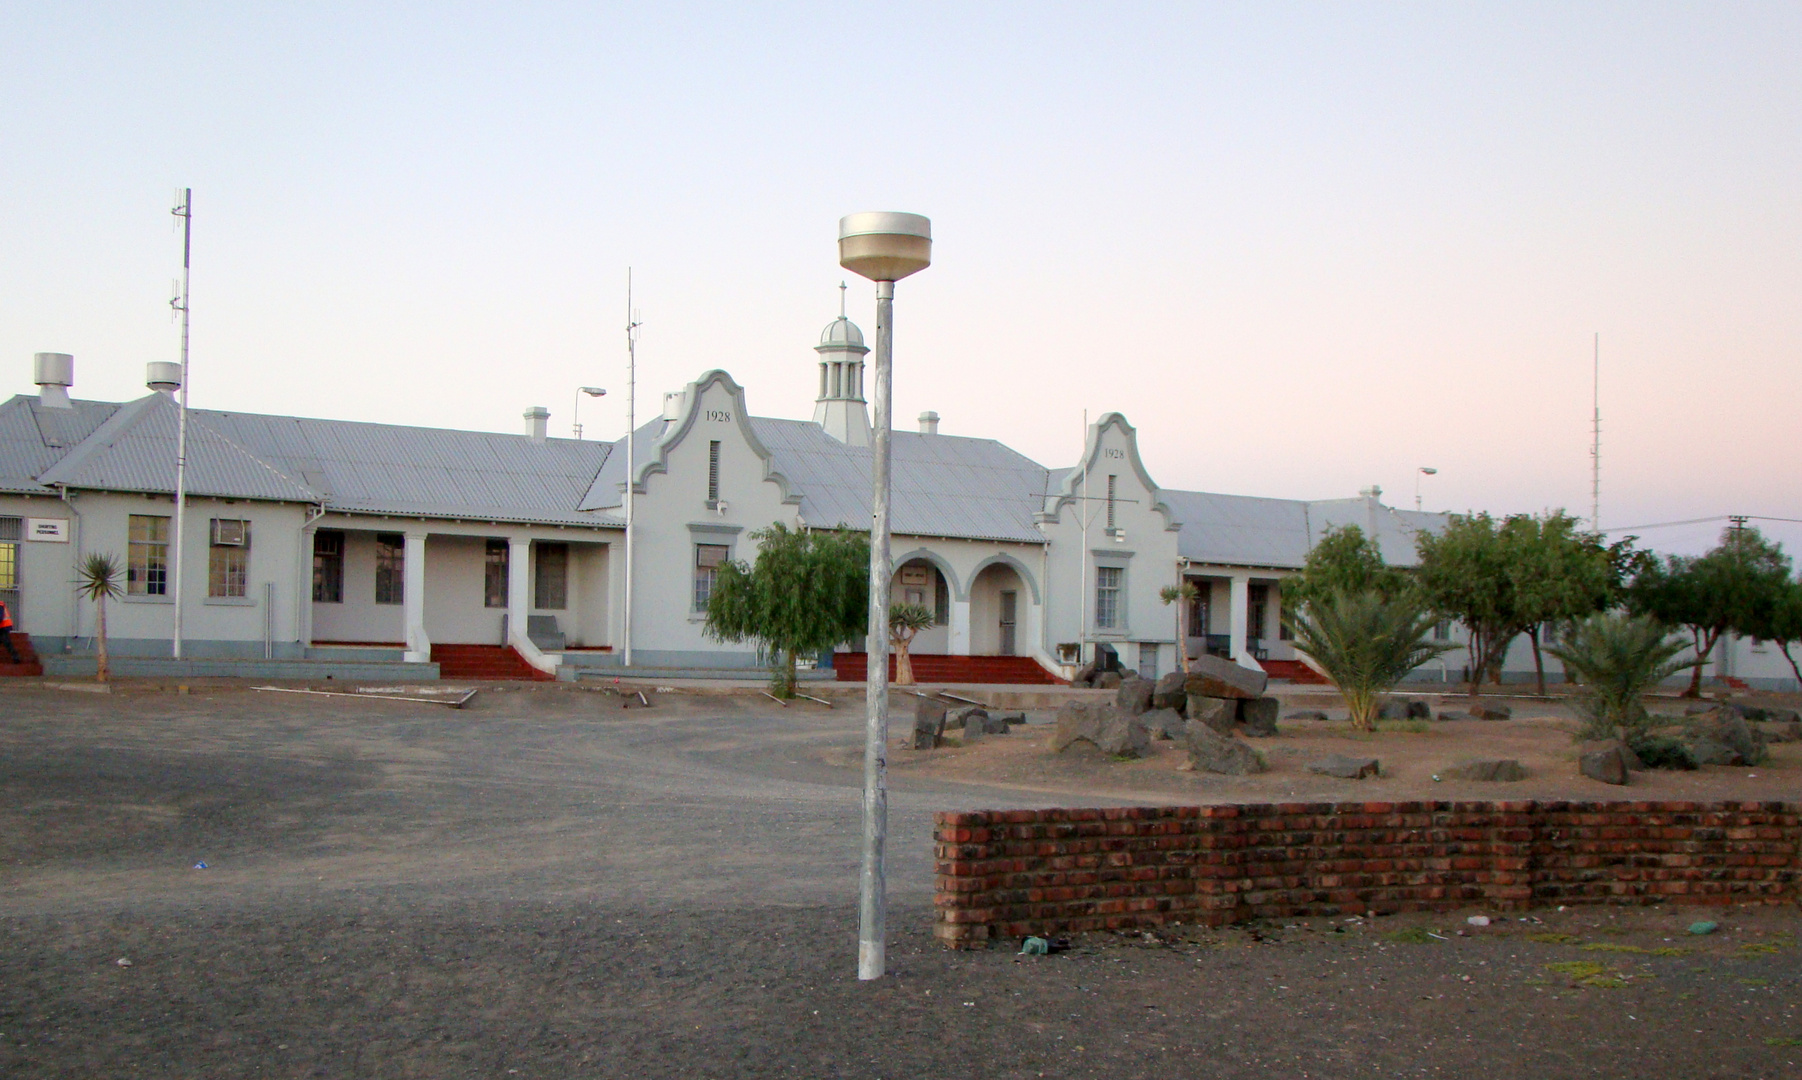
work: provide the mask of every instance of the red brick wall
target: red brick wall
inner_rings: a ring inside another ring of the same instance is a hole
[[[1777,902],[1797,897],[1802,865],[1802,805],[1780,803],[1518,802],[1336,803],[964,812],[935,815],[936,936],[954,947],[974,946],[996,937],[1152,926],[1168,922],[1223,924],[1257,917],[1452,909],[1471,906],[1513,911],[1537,904]]]

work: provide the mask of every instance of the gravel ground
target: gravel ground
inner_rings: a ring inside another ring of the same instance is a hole
[[[1038,790],[896,771],[889,978],[865,985],[853,979],[858,720],[850,710],[766,709],[740,698],[658,698],[655,708],[625,711],[609,696],[555,687],[485,693],[468,709],[215,691],[188,696],[140,692],[104,698],[9,687],[0,694],[0,1076],[564,1077],[1561,1076],[1802,1077],[1802,966],[1795,909],[1548,911],[1475,929],[1457,915],[1284,923],[1227,929],[1173,928],[1157,937],[1088,935],[1052,957],[946,952],[930,940],[930,814],[933,809],[1115,803],[1091,789]],[[1710,937],[1684,933],[1699,916],[1722,923]]]

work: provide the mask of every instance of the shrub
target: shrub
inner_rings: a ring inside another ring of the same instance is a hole
[[[1630,742],[1629,746],[1648,769],[1692,771],[1699,767],[1685,744],[1670,736],[1643,736]]]

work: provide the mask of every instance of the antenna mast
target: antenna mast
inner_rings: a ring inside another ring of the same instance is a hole
[[[181,382],[178,399],[178,417],[172,583],[173,602],[172,657],[178,660],[183,657],[183,579],[186,485],[185,481],[189,383],[189,286],[191,261],[192,189],[185,188],[171,214],[180,219],[183,232],[183,274],[179,295],[171,300],[171,307],[180,314],[181,324],[180,356]]]
[[[1594,353],[1592,373],[1592,403],[1593,407],[1592,424],[1592,500],[1591,527],[1593,531],[1600,532],[1599,506],[1601,425],[1599,405],[1599,331],[1594,337]]]
[[[627,289],[628,398],[627,407],[625,517],[625,559],[623,601],[624,616],[622,642],[623,663],[629,669],[633,662],[632,631],[634,544],[635,428],[635,351],[636,331],[640,324],[633,309],[631,271],[628,266]]]

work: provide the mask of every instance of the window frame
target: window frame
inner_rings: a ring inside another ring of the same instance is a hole
[[[405,535],[398,533],[377,533],[375,537],[375,557],[374,602],[379,605],[405,605]]]
[[[170,549],[171,517],[167,515],[128,514],[126,592],[128,596],[144,596],[169,597],[171,580]],[[161,539],[151,536],[141,539],[137,537],[139,523],[160,523],[160,528],[153,527],[148,531],[161,533]],[[138,558],[141,550],[143,559]]]
[[[570,550],[567,542],[539,541],[533,543],[533,610],[566,611],[568,607]],[[546,569],[554,569],[555,573],[547,577]]]
[[[312,603],[343,603],[344,563],[346,536],[344,529],[321,529],[314,532]],[[331,547],[328,542],[335,542],[336,550],[322,550],[322,542]]]
[[[1126,628],[1125,595],[1126,567],[1099,565],[1095,567],[1095,591],[1093,599],[1093,625],[1096,630],[1120,631]],[[1104,609],[1107,617],[1104,622]]]
[[[485,609],[506,609],[509,605],[510,564],[511,542],[504,538],[486,538],[484,553],[483,599]]]
[[[251,547],[251,521],[240,518],[212,518],[209,522],[207,593],[209,599],[248,599],[249,562]]]
[[[703,615],[707,612],[713,589],[717,581],[718,568],[731,560],[731,545],[697,542],[692,543],[694,554],[692,569],[692,614]],[[702,561],[704,557],[717,559],[710,563]]]

